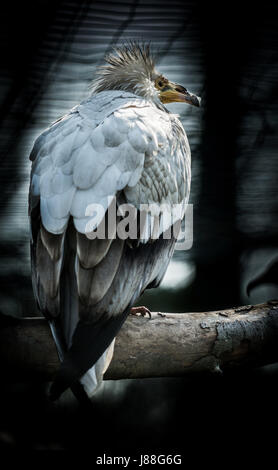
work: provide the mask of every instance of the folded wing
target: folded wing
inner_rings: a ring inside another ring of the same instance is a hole
[[[175,237],[164,241],[162,233],[183,217],[189,193],[190,177],[190,153],[186,137],[176,118],[139,99],[122,98],[112,113],[103,99],[103,112],[93,113],[91,101],[86,114],[86,105],[81,106],[46,130],[37,140],[31,153],[32,165],[29,206],[32,234],[31,244],[33,284],[40,310],[55,324],[57,342],[65,359],[56,383],[57,395],[94,365],[103,354],[115,336],[126,316],[130,306],[144,290],[162,279],[174,249]],[[140,212],[141,204],[154,204],[151,212],[146,215],[140,243],[127,239],[122,241],[117,234],[117,227],[123,217],[120,212],[110,224],[110,238],[92,240],[88,233],[98,229],[107,219],[108,211],[114,202],[116,208],[122,202],[131,204]],[[102,210],[102,216],[92,218],[92,209],[98,205]],[[168,205],[163,214],[160,210],[161,205]]]

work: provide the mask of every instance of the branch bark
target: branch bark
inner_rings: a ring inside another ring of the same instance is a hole
[[[271,301],[265,304],[228,309],[219,311],[176,314],[163,314],[153,313],[152,319],[137,317],[129,317],[117,337],[113,359],[105,375],[104,379],[117,379],[147,377],[184,376],[189,373],[200,372],[220,373],[227,368],[265,365],[278,361],[278,301]],[[59,368],[59,360],[49,327],[44,318],[36,317],[17,319],[0,315],[0,349],[1,375],[10,380],[28,379],[35,380],[51,380]]]

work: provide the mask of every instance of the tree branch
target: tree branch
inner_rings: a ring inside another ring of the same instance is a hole
[[[149,377],[181,376],[196,372],[208,372],[219,373],[227,368],[265,365],[278,361],[278,301],[271,301],[266,304],[242,307],[212,312],[173,314],[153,314],[152,319],[137,317],[129,317],[117,337],[113,359],[105,375],[105,379],[115,379]],[[18,381],[20,378],[36,380],[51,380],[60,366],[54,342],[45,318],[33,317],[18,319],[0,315],[0,357],[2,378]]]

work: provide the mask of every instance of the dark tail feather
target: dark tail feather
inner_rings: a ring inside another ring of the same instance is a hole
[[[60,361],[62,362],[65,356],[67,350],[66,346],[60,326],[57,320],[50,320],[49,323],[53,337],[55,341],[56,347]],[[77,381],[71,388],[72,392],[80,404],[87,407],[91,407],[92,403],[85,391],[81,383]],[[52,400],[51,388],[49,398]]]
[[[80,382],[76,382],[71,386],[71,390],[75,397],[78,401],[80,405],[81,405],[87,409],[93,409],[93,404],[92,402],[85,391],[81,383]]]
[[[72,345],[65,355],[64,360],[55,378],[50,391],[50,398],[54,400],[58,399],[61,394],[68,388],[76,385],[83,374],[92,367],[109,346],[119,331],[127,316],[130,308],[130,305],[123,313],[114,317],[107,319],[102,319],[95,323],[88,323],[79,321],[73,336]]]

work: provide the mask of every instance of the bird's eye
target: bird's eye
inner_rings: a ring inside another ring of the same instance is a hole
[[[162,87],[163,85],[162,81],[159,81],[158,84],[159,87]]]

